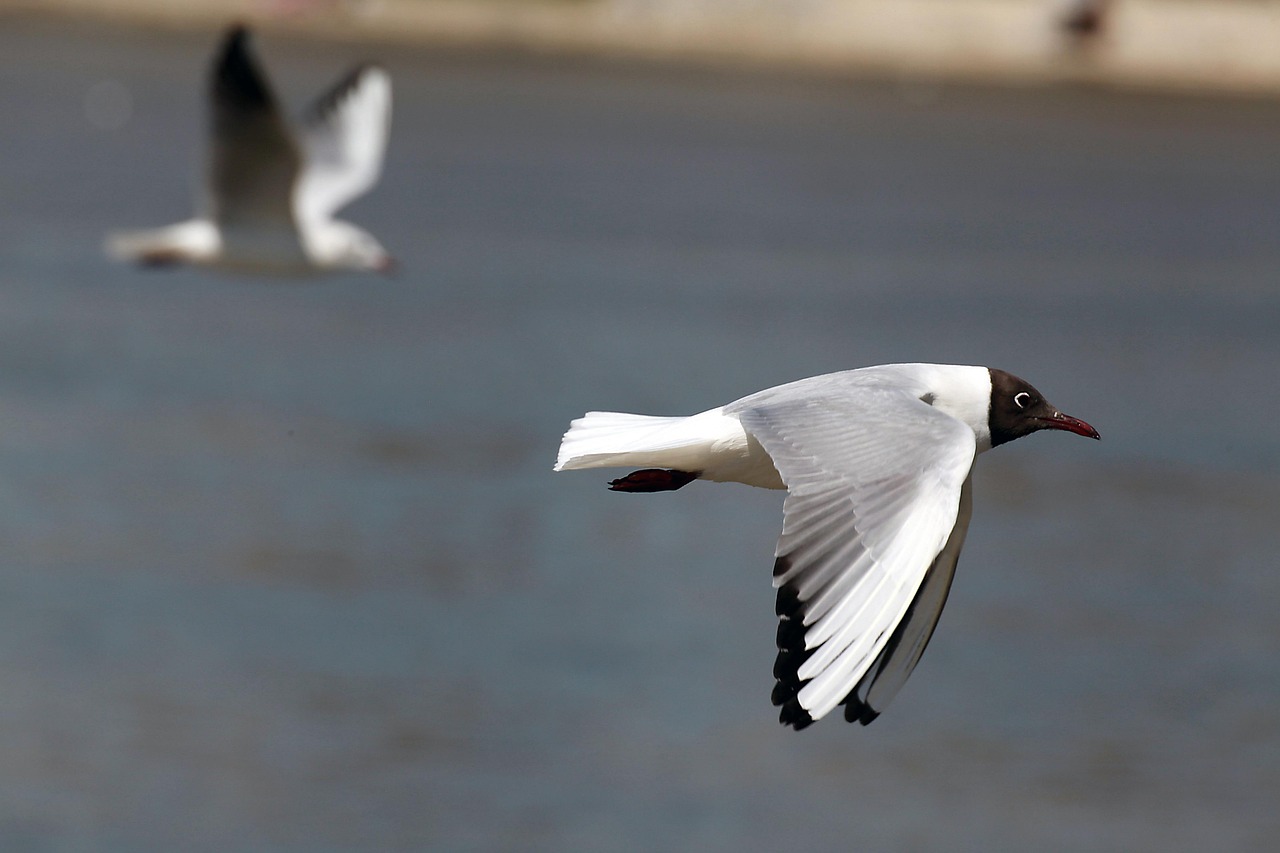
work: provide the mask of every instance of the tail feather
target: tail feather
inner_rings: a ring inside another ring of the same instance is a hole
[[[129,263],[142,261],[148,253],[158,248],[152,232],[132,231],[130,232],[113,232],[107,235],[103,243],[103,250],[112,260]]]
[[[574,420],[562,440],[554,471],[601,467],[684,468],[701,463],[709,443],[704,426],[693,417],[661,417],[612,412],[588,412],[584,417]]]
[[[209,221],[195,219],[156,229],[114,232],[107,235],[103,244],[104,251],[112,260],[149,265],[203,261],[211,258],[220,250],[221,240],[217,230]]]

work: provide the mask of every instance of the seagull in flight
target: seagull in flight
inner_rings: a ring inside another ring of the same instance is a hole
[[[375,237],[352,223],[333,218],[338,210],[372,187],[380,175],[389,128],[391,103],[391,79],[385,71],[369,63],[353,69],[307,111],[296,127],[287,122],[250,46],[250,32],[240,25],[227,32],[212,68],[209,91],[211,124],[205,185],[198,216],[164,228],[110,235],[105,246],[109,256],[145,266],[190,264],[243,273],[291,276],[334,270],[392,271],[396,263]]]
[[[1026,381],[995,368],[917,363],[875,366],[814,377],[775,387],[689,417],[660,417],[595,411],[573,421],[563,438],[554,470],[626,466],[639,469],[610,483],[611,490],[626,492],[669,491],[699,479],[787,490],[773,572],[779,623],[772,700],[783,724],[801,730],[843,704],[845,719],[868,725],[898,693],[922,655],[945,604],[972,512],[972,470],[978,454],[1038,430],[1060,430],[1096,439],[1099,432],[1082,420],[1063,414]]]

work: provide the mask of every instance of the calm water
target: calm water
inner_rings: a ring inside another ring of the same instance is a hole
[[[278,283],[113,267],[98,251],[104,231],[185,217],[200,157],[202,76],[216,33],[163,34],[6,21],[0,35],[0,846],[6,850],[997,850],[1258,850],[1274,846],[1280,790],[1280,429],[1280,158],[1280,104],[1143,98],[1085,91],[993,91],[641,68],[268,39],[260,44],[286,101],[300,107],[354,60],[377,55],[395,75],[396,115],[384,184],[347,211],[401,256],[402,276]],[[607,494],[608,472],[550,474],[560,432],[588,407],[685,414],[800,376],[898,359],[993,364],[1019,373],[1104,434],[1102,443],[1043,434],[982,458],[974,522],[949,606],[927,656],[887,714],[867,729],[830,719],[800,734],[779,727],[769,702],[774,625],[769,574],[781,495],[710,483],[655,497]]]

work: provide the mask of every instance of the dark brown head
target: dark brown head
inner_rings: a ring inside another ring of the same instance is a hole
[[[992,386],[989,425],[993,447],[1042,429],[1064,430],[1095,439],[1100,439],[1098,432],[1085,422],[1061,413],[1027,382],[1002,370],[991,368],[989,372]]]

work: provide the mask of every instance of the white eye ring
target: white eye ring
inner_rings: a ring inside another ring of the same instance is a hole
[[[1013,401],[1016,406],[1020,409],[1025,408],[1030,401],[1031,396],[1028,392],[1020,392],[1014,396]]]

